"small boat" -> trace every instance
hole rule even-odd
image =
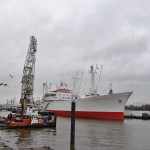
[[[54,120],[50,119],[49,121],[48,117],[40,118],[39,118],[35,116],[29,117],[28,115],[26,118],[26,116],[23,118],[19,118],[17,117],[14,121],[13,119],[11,120],[7,118],[6,118],[4,122],[0,124],[0,129],[9,129],[24,128],[44,128],[48,127],[55,128],[56,126],[56,117],[55,115]]]
[[[34,112],[35,113],[31,114],[31,109],[29,114],[29,112],[24,115],[23,117],[19,114],[14,114],[14,115],[11,113],[7,115],[9,116],[0,118],[0,129],[8,129],[25,128],[44,128],[48,127],[55,128],[56,126],[56,116],[52,114],[48,113],[47,115],[38,115],[38,113]]]

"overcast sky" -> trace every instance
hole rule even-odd
[[[35,99],[38,97],[42,98],[43,89],[42,84],[47,81],[56,84],[62,80],[72,83],[72,77],[75,76],[77,71],[83,72],[83,78],[87,75],[90,65],[94,64],[103,65],[99,90],[102,95],[107,89],[112,82],[114,92],[134,91],[128,102],[129,103],[133,103],[150,102],[150,8],[150,0],[75,0],[23,0],[1,0],[0,5],[0,82],[7,83],[9,87],[0,86],[0,103],[3,103],[16,97],[16,101],[19,101],[21,94],[21,82],[25,60],[30,40],[30,36],[34,35],[37,40],[37,49],[35,69],[35,84],[34,95]],[[9,74],[16,75],[12,79]]]

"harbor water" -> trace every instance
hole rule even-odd
[[[44,128],[46,129],[8,129],[0,130],[0,140],[7,144],[11,148],[15,150],[25,150],[33,148],[37,149],[41,147],[49,147],[53,150],[150,150],[150,144],[149,140],[150,134],[150,120],[146,120],[126,119],[123,121],[116,121],[92,119],[82,119],[76,118],[75,135],[75,142],[74,146],[70,146],[70,141],[71,119],[69,118],[61,117],[57,117],[57,125],[56,129]]]

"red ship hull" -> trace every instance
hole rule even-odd
[[[76,111],[76,117],[81,118],[92,118],[103,119],[107,119],[124,120],[124,112],[90,112]],[[55,115],[60,116],[70,117],[71,115],[71,111],[54,110],[53,110],[49,111],[52,112],[53,112]]]

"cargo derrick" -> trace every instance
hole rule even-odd
[[[21,99],[20,101],[22,105],[22,115],[23,115],[26,105],[26,103],[31,104],[29,103],[33,103],[33,98],[34,86],[35,70],[36,50],[37,52],[37,41],[35,37],[33,36],[30,37],[30,42],[29,47],[26,58],[23,70],[22,81],[21,80],[22,85],[21,94]]]

